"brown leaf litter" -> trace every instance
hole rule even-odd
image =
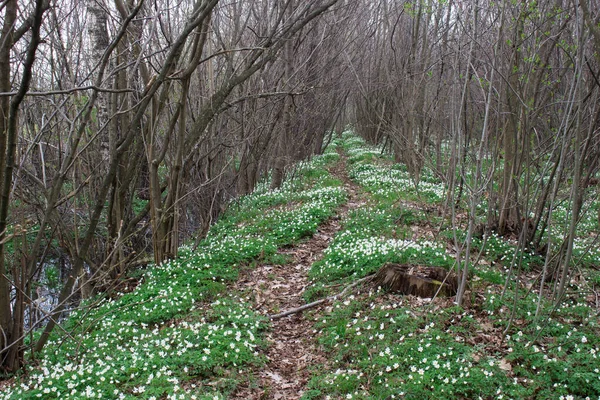
[[[337,215],[331,218],[321,225],[315,234],[305,242],[288,248],[280,249],[280,253],[290,257],[291,261],[284,265],[261,265],[247,273],[236,285],[236,290],[253,292],[257,310],[266,315],[301,306],[305,304],[303,293],[311,284],[308,278],[308,273],[312,264],[322,258],[324,250],[328,247],[334,236],[341,228],[342,220],[349,210],[364,206],[364,200],[358,200],[358,187],[347,178],[344,159],[337,166],[332,169],[332,173],[343,180],[345,189],[349,197],[349,201],[339,209]],[[269,345],[265,350],[267,364],[259,371],[253,371],[252,376],[230,397],[236,399],[280,399],[293,400],[301,397],[310,378],[312,366],[327,364],[327,358],[314,340],[313,317],[307,317],[301,312],[274,321],[266,337]],[[319,307],[311,312],[321,312]]]

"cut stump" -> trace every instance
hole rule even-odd
[[[373,280],[375,284],[393,292],[397,292],[406,295],[412,295],[424,298],[432,298],[436,296],[448,297],[456,295],[457,290],[457,275],[439,267],[433,267],[417,265],[386,263],[378,271]]]

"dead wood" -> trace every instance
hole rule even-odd
[[[294,308],[278,314],[270,315],[269,318],[273,320],[279,319],[296,313],[301,312],[307,309],[313,308],[323,303],[336,300],[347,295],[357,286],[362,283],[372,280],[375,276],[375,273],[358,280],[347,286],[339,293],[304,305],[296,308]]]
[[[339,293],[277,314],[269,315],[270,320],[275,320],[307,310],[318,306],[327,302],[336,300],[349,294],[357,286],[366,282],[373,281],[376,285],[387,289],[388,290],[406,295],[412,295],[424,298],[432,298],[438,296],[447,297],[454,296],[457,290],[456,285],[457,280],[455,275],[440,267],[433,267],[413,265],[404,265],[388,263],[380,268],[377,273],[369,275],[354,282],[346,287]]]
[[[406,295],[412,295],[424,298],[432,298],[436,296],[450,297],[456,295],[456,276],[443,268],[439,267],[434,267],[414,265],[406,265],[387,263],[380,268],[373,279],[376,284],[391,291],[400,293]]]

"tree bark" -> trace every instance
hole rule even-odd
[[[10,302],[10,288],[5,267],[5,247],[4,240],[6,235],[8,211],[9,211],[14,167],[16,163],[16,155],[19,125],[19,116],[20,106],[30,86],[37,49],[41,41],[40,32],[43,21],[43,14],[49,7],[45,0],[36,0],[35,9],[31,26],[31,38],[27,47],[25,61],[23,65],[21,80],[17,93],[10,99],[6,129],[1,135],[6,138],[5,154],[4,162],[0,162],[2,166],[2,180],[0,190],[0,281],[5,283],[0,286],[0,312],[8,311],[7,317],[13,319],[7,323],[4,316],[0,322],[2,329],[2,339],[0,339],[0,368],[9,371],[16,371],[20,366],[20,356],[22,352],[24,299],[20,290],[25,287],[24,282],[28,274],[24,265],[21,271],[13,273],[13,279],[21,284],[16,286],[18,292],[15,301],[15,305],[11,313],[9,304],[5,310],[4,297],[8,297]],[[12,45],[10,38],[12,28],[8,29],[7,44]],[[16,1],[8,3],[7,7],[16,7]],[[14,14],[16,10],[6,11]]]

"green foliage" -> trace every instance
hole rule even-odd
[[[350,157],[351,166],[349,175],[364,190],[372,194],[375,201],[370,205],[366,205],[348,213],[347,219],[343,223],[343,228],[324,252],[324,257],[312,265],[309,275],[315,286],[307,291],[306,298],[312,298],[329,292],[324,285],[361,277],[373,273],[386,262],[407,263],[437,266],[449,268],[453,262],[446,252],[445,244],[423,240],[417,241],[397,238],[407,236],[406,224],[423,220],[417,211],[403,207],[399,199],[410,197],[408,174],[403,166],[395,165],[391,168],[377,164],[386,160],[382,157],[376,158],[373,149],[365,145],[363,140],[344,133],[343,148],[351,155],[358,155],[354,159]]]
[[[540,399],[555,398],[562,396],[578,396],[582,398],[600,395],[600,376],[598,372],[600,344],[597,333],[599,328],[597,319],[592,317],[593,309],[585,303],[568,301],[557,309],[545,301],[542,302],[542,311],[553,312],[552,316],[540,320],[535,317],[537,298],[531,296],[525,297],[525,291],[520,291],[515,308],[516,312],[515,320],[520,321],[519,325],[514,327],[506,338],[508,349],[507,361],[513,366],[512,371],[516,380],[526,385],[528,397]],[[513,305],[515,291],[509,290],[504,299],[489,291],[484,306],[499,326],[506,326],[505,310]]]
[[[309,393],[317,392],[337,398],[370,399],[404,398],[409,399],[440,399],[473,398],[491,396],[495,398],[510,386],[510,381],[502,372],[496,359],[474,357],[475,349],[457,337],[456,333],[446,328],[450,320],[464,317],[457,308],[444,311],[429,320],[415,317],[411,309],[377,300],[380,294],[374,294],[363,298],[351,298],[345,302],[336,304],[331,312],[318,322],[319,341],[332,355],[333,366],[329,372],[317,375],[311,380]]]
[[[395,199],[416,200],[428,203],[440,203],[445,196],[444,185],[435,181],[432,177],[420,180],[417,185],[404,168],[391,168],[370,163],[360,163],[354,165],[349,172],[352,179],[365,188],[365,190],[372,194],[376,200]]]
[[[433,312],[410,305],[404,306],[396,298],[378,293],[349,298],[337,304],[317,322],[318,339],[329,355],[332,365],[327,371],[319,371],[314,374],[304,398],[309,399],[316,394],[333,398],[378,399],[399,398],[416,399],[495,398],[530,398],[534,399],[563,398],[583,398],[600,395],[600,379],[598,357],[600,353],[600,340],[596,334],[598,325],[589,306],[579,303],[563,306],[554,318],[536,324],[532,311],[536,306],[532,299],[520,299],[516,310],[526,309],[515,316],[520,326],[514,326],[502,345],[505,355],[494,356],[492,350],[499,344],[486,344],[485,339],[492,333],[502,331],[508,313],[502,310],[511,304],[512,299],[510,294],[503,300],[489,290],[484,307],[490,314],[493,322],[482,327],[481,318],[458,307],[451,307]],[[582,316],[581,324],[575,328],[572,323],[558,322],[567,316],[571,318],[577,312]]]
[[[507,271],[517,247],[514,242],[493,234],[484,240],[475,238],[472,243],[475,254],[481,252],[481,261],[474,266],[469,297],[472,304],[468,312],[441,299],[434,303],[413,301],[408,297],[372,293],[348,297],[327,310],[317,321],[318,340],[328,354],[330,366],[315,371],[303,399],[343,398],[352,399],[408,399],[505,398],[556,399],[597,398],[600,394],[600,375],[598,357],[600,350],[599,328],[594,309],[584,301],[571,301],[556,310],[550,301],[542,300],[540,318],[535,318],[539,297],[521,284],[528,271],[542,263],[541,257],[528,251],[515,253],[523,259],[518,281],[514,275],[505,293],[501,294]],[[310,272],[314,282],[305,295],[311,299],[329,294],[330,286],[373,272],[385,261],[410,262],[450,267],[453,261],[442,243],[402,241],[396,238],[402,225],[424,222],[422,214],[412,209],[403,208],[401,199],[409,199],[405,187],[377,181],[386,176],[398,184],[406,172],[402,166],[384,167],[377,165],[379,161],[363,157],[352,166],[353,178],[376,200],[350,213],[320,262],[314,264]],[[600,278],[592,274],[586,282],[598,286]],[[363,144],[353,139],[346,148]],[[451,238],[453,233],[448,230],[441,236]],[[464,232],[460,231],[458,237],[464,240]]]
[[[228,369],[246,368],[263,361],[256,353],[256,348],[261,344],[260,333],[265,323],[264,319],[251,311],[239,298],[227,297],[207,305],[201,311],[193,307],[186,320],[161,325],[145,323],[149,318],[127,311],[129,307],[140,310],[136,303],[120,302],[106,302],[86,316],[76,313],[71,316],[71,325],[77,318],[83,318],[83,325],[76,331],[78,340],[50,343],[44,354],[38,367],[30,370],[27,378],[10,392],[0,394],[1,398],[25,399],[42,397],[47,399],[80,398],[160,398],[166,396],[172,398],[187,398],[185,386],[187,381],[214,378]],[[162,297],[163,304],[171,304],[168,297]],[[144,302],[141,292],[137,302]],[[177,288],[176,296],[182,296]]]
[[[135,196],[132,203],[132,208],[135,215],[140,214],[145,208],[149,201],[150,200],[145,200]]]
[[[312,280],[322,282],[330,282],[349,277],[362,277],[374,272],[386,262],[405,263],[447,267],[452,266],[452,259],[447,255],[444,246],[428,241],[422,241],[416,242],[409,240],[386,239],[379,237],[360,237],[363,235],[356,235],[351,231],[344,231],[336,236],[330,247],[326,249],[322,260],[313,264],[309,274]]]
[[[57,266],[53,264],[47,264],[44,268],[44,278],[42,282],[44,286],[52,290],[57,290],[60,286],[60,278],[59,274],[60,274],[59,270]]]
[[[501,265],[510,265],[515,255],[517,260],[521,260],[521,264],[526,271],[535,266],[539,266],[543,265],[543,258],[539,255],[532,251],[517,249],[517,242],[505,239],[494,232],[481,239],[477,238],[472,238],[472,245],[475,250],[483,250],[483,255],[488,261],[498,263]]]

